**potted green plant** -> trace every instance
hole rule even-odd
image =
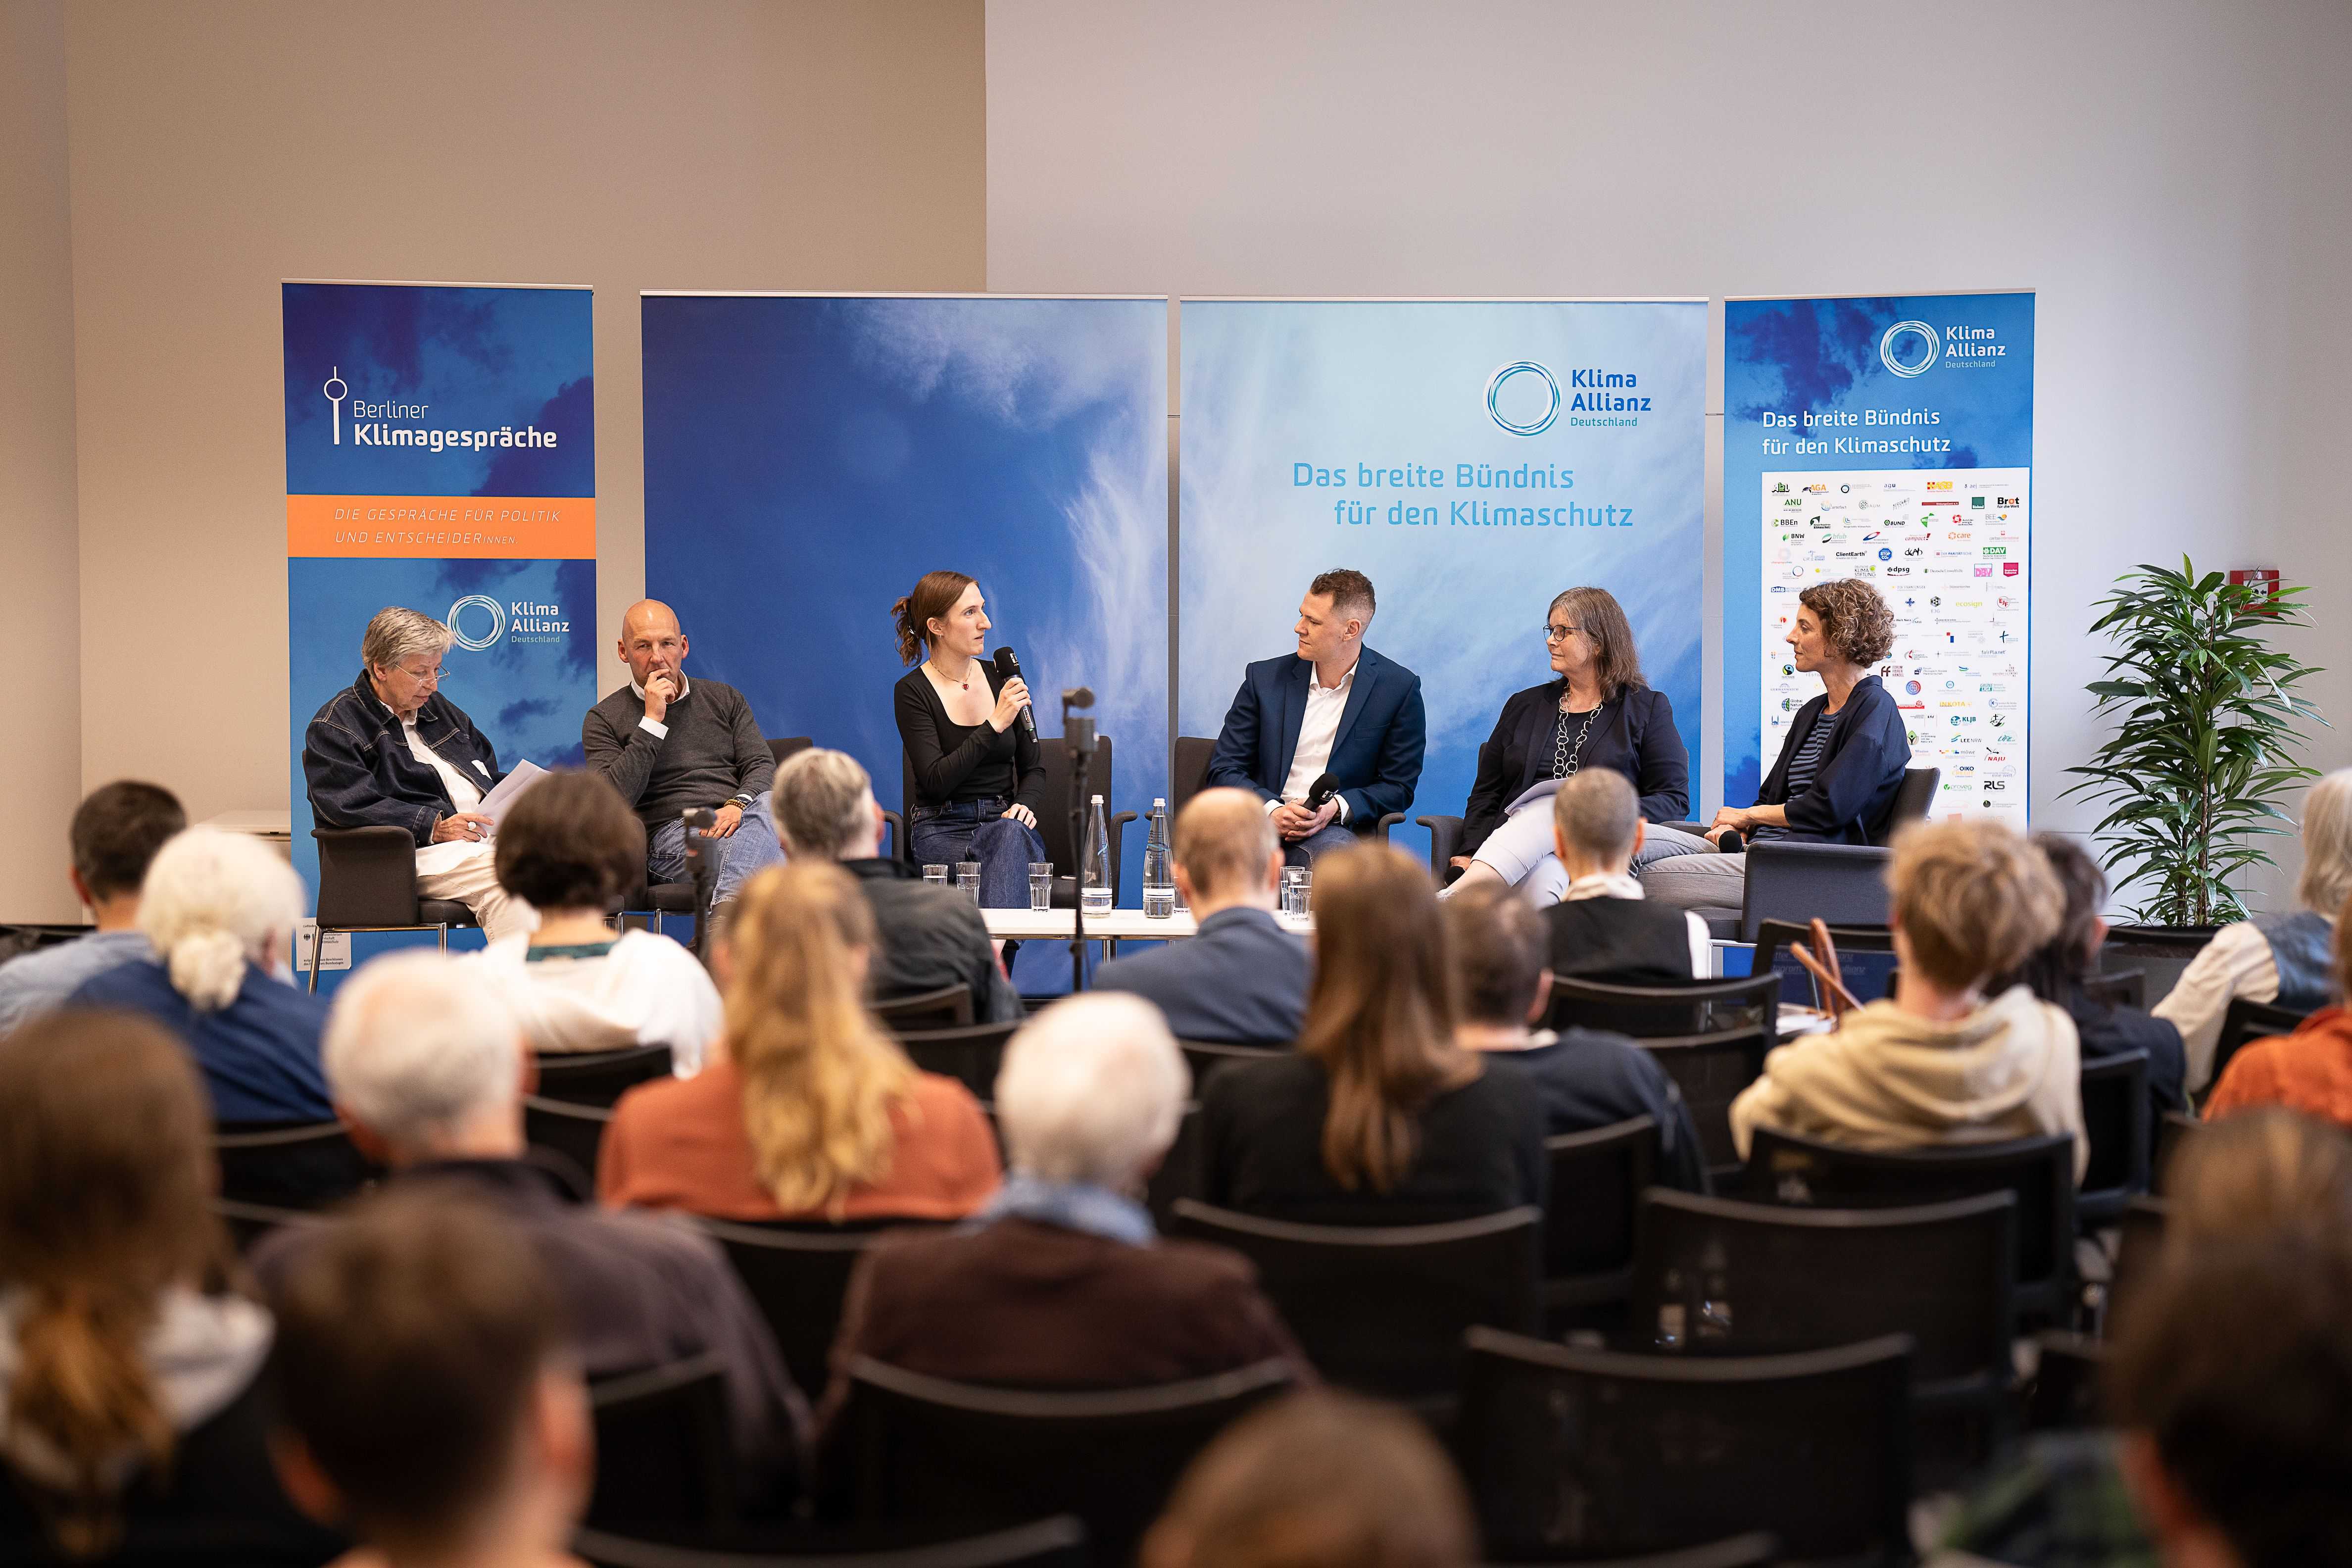
[[[2296,760],[2303,720],[2326,721],[2294,689],[2316,670],[2271,645],[2270,634],[2279,626],[2305,625],[2299,586],[2231,584],[2221,571],[2200,575],[2185,556],[2179,571],[2143,564],[2122,576],[2090,632],[2111,635],[2120,646],[2108,658],[2108,678],[2089,683],[2096,715],[2118,721],[2116,730],[2061,797],[2082,795],[2108,807],[2094,832],[2116,889],[2136,898],[2133,917],[2148,926],[2202,930],[2248,917],[2231,879],[2252,866],[2274,864],[2263,840],[2296,830],[2274,797],[2318,772]]]

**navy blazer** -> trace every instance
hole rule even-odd
[[[1160,1006],[1172,1033],[1181,1039],[1225,1044],[1286,1046],[1296,1039],[1305,1013],[1310,962],[1303,941],[1282,929],[1267,911],[1244,906],[1221,910],[1201,922],[1197,936],[1105,963],[1097,973],[1093,987],[1138,994]]]
[[[1629,686],[1604,702],[1579,754],[1579,772],[1604,766],[1623,773],[1638,793],[1640,816],[1651,823],[1683,821],[1689,810],[1688,754],[1675,729],[1669,699],[1646,686]],[[1472,855],[1504,819],[1507,807],[1531,785],[1550,775],[1558,708],[1565,684],[1564,676],[1517,693],[1506,702],[1488,742],[1481,748],[1479,770],[1467,802],[1458,854]]]
[[[1874,674],[1859,679],[1832,726],[1825,750],[1808,792],[1793,800],[1788,799],[1788,772],[1792,760],[1827,709],[1828,694],[1818,695],[1799,710],[1775,764],[1759,789],[1757,804],[1785,805],[1790,839],[1849,844],[1884,843],[1888,817],[1911,758],[1906,725],[1895,700]]]
[[[1349,826],[1369,833],[1381,816],[1409,809],[1424,761],[1425,719],[1420,679],[1411,670],[1363,647],[1326,768],[1338,779]],[[1242,787],[1268,801],[1278,798],[1291,769],[1305,713],[1312,664],[1294,653],[1250,664],[1216,741],[1204,782],[1211,787]]]
[[[410,752],[402,726],[375,694],[364,669],[356,680],[321,708],[306,728],[303,754],[307,790],[318,825],[333,830],[391,825],[407,829],[419,847],[430,843],[439,818],[456,810],[437,772]],[[463,710],[437,691],[421,708],[416,727],[425,745],[487,795],[503,776],[493,747]]]

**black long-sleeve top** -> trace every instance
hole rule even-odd
[[[951,721],[930,679],[919,665],[898,682],[894,691],[895,717],[915,786],[915,804],[929,806],[991,798],[1004,798],[1042,816],[1045,807],[1045,775],[1040,744],[1024,737],[1018,720],[1000,733],[985,722],[968,727]],[[992,694],[1002,690],[1003,680],[988,662],[979,663]]]
[[[1629,686],[1603,702],[1578,757],[1579,771],[1605,766],[1622,773],[1637,790],[1641,816],[1654,824],[1682,820],[1689,806],[1688,755],[1676,730],[1669,700],[1664,694],[1644,686]],[[1558,708],[1566,683],[1563,677],[1515,694],[1506,702],[1489,741],[1481,748],[1479,767],[1465,809],[1458,854],[1472,855],[1504,820],[1507,806],[1530,786],[1551,774]]]

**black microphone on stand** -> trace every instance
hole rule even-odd
[[[1021,672],[1016,656],[1009,646],[1000,645],[993,654],[993,666],[1002,682],[1020,679]],[[1024,738],[1034,744],[1037,738],[1031,705],[1025,702],[1019,713],[1019,721]]]

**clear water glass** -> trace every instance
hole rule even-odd
[[[1281,890],[1281,910],[1285,914],[1302,915],[1307,914],[1310,873],[1307,868],[1289,867],[1283,869]]]
[[[923,879],[928,883],[944,887],[947,883],[949,877],[949,868],[943,864],[932,864],[922,867]]]
[[[1028,865],[1029,907],[1034,911],[1043,912],[1050,910],[1055,868],[1052,862],[1034,862]]]
[[[958,864],[955,868],[956,888],[977,908],[980,902],[981,891],[980,886],[981,868],[977,862],[965,861]]]

